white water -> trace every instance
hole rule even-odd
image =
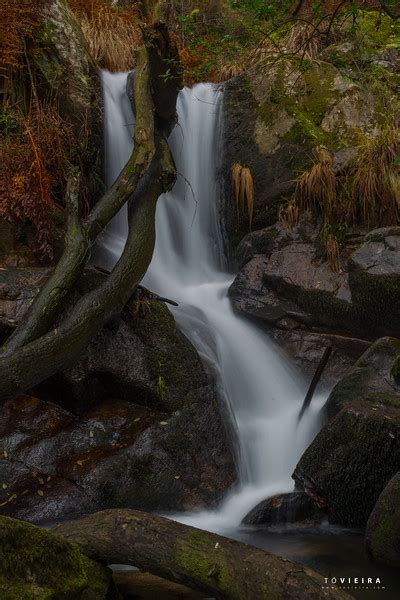
[[[297,428],[297,417],[306,391],[305,384],[271,340],[251,322],[233,312],[227,293],[234,276],[223,267],[223,251],[218,223],[218,187],[216,181],[216,166],[218,162],[222,99],[222,93],[210,84],[199,84],[193,88],[182,90],[178,99],[179,126],[175,128],[169,139],[180,176],[173,190],[159,199],[156,218],[157,240],[153,259],[144,281],[146,287],[179,303],[173,314],[180,327],[191,340],[203,357],[214,365],[233,418],[236,422],[239,442],[239,483],[227,496],[218,509],[177,516],[179,520],[204,529],[223,532],[238,526],[245,515],[257,502],[276,493],[293,490],[291,474],[298,459],[318,429],[320,407],[324,399],[317,397]],[[125,94],[126,75],[104,73],[103,78],[105,101],[108,183],[112,182],[130,155],[133,117]],[[113,264],[121,254],[126,234],[126,218],[121,211],[105,234],[102,243],[108,252],[109,264]]]

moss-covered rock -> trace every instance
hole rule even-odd
[[[98,600],[121,597],[112,591],[111,573],[82,554],[77,546],[52,533],[24,522],[0,516],[0,597],[4,600],[32,600],[36,599],[73,600]]]
[[[377,502],[368,520],[366,532],[366,546],[369,557],[375,562],[395,567],[400,567],[400,473],[397,473],[390,481],[379,497]]]
[[[315,498],[321,506],[325,506],[331,519],[346,525],[357,526],[365,524],[380,494],[388,482],[400,468],[400,388],[391,375],[392,366],[399,350],[399,340],[384,338],[376,342],[361,358],[350,372],[334,389],[328,401],[328,413],[331,418],[302,456],[294,472],[294,478]]]

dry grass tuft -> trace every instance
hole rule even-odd
[[[359,147],[357,159],[354,166],[353,193],[353,201],[359,205],[362,219],[368,224],[380,223],[385,224],[392,224],[399,221],[400,211],[400,165],[399,161],[400,151],[400,132],[398,128],[390,127],[385,130],[376,138],[366,139]]]
[[[219,66],[215,71],[212,78],[215,83],[221,83],[227,81],[232,78],[241,75],[245,70],[243,65],[238,62],[231,62],[229,63],[224,63]]]
[[[297,22],[290,30],[283,43],[286,53],[295,55],[300,54],[304,59],[311,60],[316,60],[320,52],[324,45],[324,36],[316,28],[316,26],[311,23],[307,23]]]
[[[337,185],[336,176],[333,167],[333,158],[329,151],[323,146],[319,146],[315,150],[316,161],[310,170],[306,171],[298,178],[294,195],[294,200],[301,210],[307,210],[315,214],[320,206],[323,211],[324,221],[330,221],[337,199]]]
[[[144,43],[134,10],[123,9],[123,11],[106,0],[70,0],[71,6],[79,19],[82,30],[90,48],[93,57],[101,67],[110,71],[127,71],[133,68],[135,63],[135,50]]]
[[[287,229],[291,230],[298,224],[299,216],[299,208],[296,203],[294,199],[291,199],[284,205],[280,207],[278,214],[278,219],[281,224]]]
[[[247,209],[248,220],[250,229],[252,225],[254,208],[254,198],[255,198],[253,177],[250,168],[242,165],[238,162],[234,162],[231,169],[232,184],[237,210],[238,222],[242,211],[243,213],[246,205]]]

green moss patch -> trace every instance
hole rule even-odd
[[[47,599],[73,600],[77,599],[88,600],[97,600],[106,599],[110,585],[110,577],[107,571],[82,554],[78,546],[71,544],[59,536],[24,522],[0,516],[0,597],[4,600],[27,600],[40,598]]]

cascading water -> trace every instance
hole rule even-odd
[[[147,288],[180,303],[173,311],[177,323],[205,359],[213,363],[237,428],[239,443],[239,483],[217,510],[177,516],[177,519],[208,530],[226,530],[239,525],[244,515],[259,501],[278,492],[290,491],[293,487],[291,473],[301,453],[317,431],[320,402],[316,401],[297,427],[297,418],[305,392],[304,383],[271,340],[252,323],[234,313],[228,297],[228,290],[234,276],[223,267],[223,250],[218,221],[218,188],[216,178],[216,168],[219,152],[222,94],[216,87],[209,84],[200,84],[180,92],[177,106],[179,121],[169,139],[179,174],[178,181],[172,191],[159,199],[156,218],[157,240],[153,259],[144,281]],[[126,75],[103,73],[105,104],[108,183],[113,181],[129,157],[132,147],[130,124],[133,120],[125,91]],[[120,256],[126,234],[126,219],[121,212],[105,232],[102,242],[111,264]]]

